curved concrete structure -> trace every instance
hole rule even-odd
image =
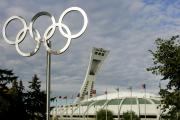
[[[90,56],[90,60],[85,79],[78,96],[73,104],[66,105],[59,107],[55,107],[51,110],[51,114],[53,117],[57,117],[61,120],[96,120],[96,112],[101,109],[109,110],[113,112],[115,120],[122,118],[123,113],[129,111],[134,111],[136,115],[138,115],[141,119],[142,120],[159,120],[160,115],[161,111],[158,107],[160,103],[160,99],[159,96],[152,94],[148,93],[144,94],[145,93],[131,92],[120,92],[110,93],[103,95],[98,96],[96,97],[93,95],[95,79],[97,74],[101,67],[103,62],[107,56],[109,52],[109,51],[106,50],[101,48],[93,48]]]
[[[138,115],[141,119],[142,120],[146,118],[148,120],[159,120],[160,114],[161,112],[158,106],[160,103],[159,99],[160,100],[159,96],[157,96],[153,94],[146,93],[146,98],[144,97],[144,93],[132,93],[132,95],[129,94],[131,93],[125,92],[119,92],[119,97],[117,91],[116,93],[111,93],[91,98],[87,100],[81,101],[81,102],[77,104],[73,104],[65,106],[54,108],[51,112],[52,115],[57,116],[61,119],[68,120],[73,120],[86,119],[84,118],[91,120],[89,119],[95,120],[96,116],[96,111],[100,110],[101,109],[109,110],[113,112],[115,120],[116,119],[118,119],[118,115],[121,118],[124,112],[130,111],[134,111],[136,115]]]
[[[102,66],[103,63],[109,53],[109,51],[102,48],[95,48],[95,46],[92,50],[90,57],[90,59],[88,67],[86,74],[85,79],[81,88],[78,96],[75,101],[75,103],[77,103],[83,100],[88,99],[92,97],[93,97],[95,89],[94,91],[94,87],[95,81],[96,76],[99,71],[101,66]]]

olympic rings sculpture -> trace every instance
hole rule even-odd
[[[23,17],[17,16],[13,16],[8,19],[7,20],[4,25],[2,31],[5,41],[11,45],[15,45],[17,51],[20,55],[28,57],[34,55],[39,49],[42,42],[44,42],[45,47],[48,52],[54,54],[54,55],[58,55],[66,51],[70,44],[71,40],[79,37],[84,33],[87,27],[88,21],[87,15],[86,14],[83,9],[82,9],[78,7],[71,7],[67,9],[61,14],[58,22],[56,22],[54,16],[47,12],[40,12],[35,15],[34,16],[31,20],[29,26],[28,26],[26,21]],[[70,30],[69,29],[66,25],[62,23],[64,16],[68,13],[73,11],[77,11],[81,13],[83,17],[84,23],[81,29],[78,33],[72,35]],[[48,43],[50,39],[54,34],[56,27],[60,28],[59,29],[59,31],[63,36],[63,37],[67,38],[66,44],[65,44],[63,48],[56,50],[51,49],[48,44]],[[16,36],[15,42],[8,39],[6,32],[7,27],[11,21],[16,20],[16,19],[23,23],[23,27],[18,33]],[[43,37],[41,37],[39,31],[35,28],[33,26],[35,22],[40,16],[49,16],[52,22],[52,26],[51,24],[45,31],[43,35]],[[30,35],[36,42],[36,46],[34,50],[30,52],[24,52],[20,49],[19,45],[26,37],[28,30]],[[65,29],[65,33],[64,31]]]

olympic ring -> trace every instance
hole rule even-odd
[[[3,36],[6,42],[12,45],[13,45],[16,43],[8,39],[6,33],[6,29],[10,22],[16,19],[20,20],[22,22],[24,29],[27,28],[27,25],[25,20],[23,20],[25,19],[19,16],[13,16],[9,18],[5,23],[3,27],[3,32],[2,30]],[[26,30],[22,33],[26,34],[27,32],[27,30]]]
[[[11,45],[15,45],[15,47],[17,51],[20,55],[28,57],[34,55],[39,49],[41,45],[41,42],[44,42],[44,45],[47,51],[52,54],[57,55],[58,55],[66,51],[68,48],[71,42],[71,40],[79,37],[84,33],[87,27],[88,21],[87,15],[86,14],[83,9],[82,9],[78,7],[71,7],[67,9],[60,15],[59,21],[56,23],[54,16],[53,17],[50,13],[43,11],[38,13],[33,16],[30,22],[29,27],[27,24],[24,18],[19,16],[13,16],[8,19],[7,20],[4,25],[2,30],[3,36],[6,42]],[[73,12],[71,11],[76,11],[80,12],[83,17],[84,24],[83,25],[81,29],[78,33],[72,35],[70,30],[69,29],[66,25],[62,23],[64,16],[68,14],[69,12]],[[62,48],[58,50],[54,50],[48,46],[48,43],[50,39],[54,34],[56,29],[57,26],[59,28],[59,32],[63,35],[63,37],[67,38],[66,43],[63,48]],[[16,36],[15,42],[8,39],[6,32],[7,27],[9,24],[11,22],[16,19],[23,23],[23,28],[20,30]],[[38,30],[33,26],[36,20],[42,16],[49,16],[52,22],[52,26],[51,24],[45,31],[42,38]],[[30,52],[24,52],[19,48],[19,44],[24,40],[26,36],[28,31],[29,31],[30,37],[37,42],[34,50]]]

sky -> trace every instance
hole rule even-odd
[[[110,52],[101,69],[96,78],[95,87],[98,95],[103,94],[106,89],[110,92],[115,92],[116,87],[120,87],[120,91],[128,91],[127,87],[132,86],[134,92],[143,92],[142,84],[146,84],[147,92],[158,94],[159,89],[158,87],[161,76],[156,76],[145,69],[153,65],[152,56],[147,50],[154,50],[155,46],[154,41],[158,38],[168,38],[174,35],[178,35],[180,30],[180,2],[177,0],[97,0],[20,0],[0,0],[0,29],[2,30],[5,21],[10,17],[14,15],[21,16],[26,19],[28,25],[32,17],[37,13],[41,11],[46,11],[53,15],[58,22],[59,17],[64,10],[70,7],[80,7],[86,12],[88,19],[88,25],[84,34],[80,37],[76,39],[73,39],[70,46],[66,52],[60,55],[52,55],[51,66],[51,96],[76,96],[79,91],[84,80],[89,61],[90,54],[93,47],[103,48],[111,51]],[[1,33],[0,38],[0,68],[5,69],[12,69],[15,74],[21,79],[26,87],[28,86],[28,81],[32,80],[33,75],[36,73],[42,82],[42,89],[45,89],[46,75],[46,50],[43,44],[41,46],[39,51],[34,56],[28,57],[20,56],[17,52],[14,45],[10,45],[6,43]],[[83,24],[83,18],[79,12],[71,12],[64,17],[63,23],[67,25],[71,32],[75,34],[80,30]],[[22,29],[22,25],[18,20],[11,22],[7,29],[8,39],[15,40],[17,33]],[[41,35],[43,35],[45,31],[52,23],[49,17],[44,16],[37,20],[37,22],[33,25],[39,30]],[[51,39],[53,49],[59,49],[64,45],[66,38],[65,39],[57,29],[54,35]],[[25,51],[33,50],[35,46],[35,41],[30,36],[28,32],[25,40],[20,44],[20,48]],[[165,87],[165,82],[162,81],[163,87]]]

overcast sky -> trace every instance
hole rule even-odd
[[[57,56],[53,55],[52,58],[52,68],[51,83],[52,95],[62,96],[65,95],[71,96],[78,93],[84,80],[89,60],[89,57],[92,47],[98,47],[110,50],[110,53],[104,63],[96,79],[95,89],[97,90],[97,94],[103,94],[106,89],[110,92],[115,92],[115,88],[119,87],[121,91],[128,91],[128,86],[133,86],[133,91],[142,91],[142,84],[147,84],[147,91],[153,93],[157,94],[159,90],[158,86],[160,77],[157,77],[146,71],[146,68],[152,66],[152,55],[147,51],[150,49],[154,49],[154,41],[158,38],[168,38],[171,36],[179,34],[180,28],[180,2],[177,0],[0,0],[0,29],[2,30],[3,25],[8,18],[14,15],[22,16],[26,19],[28,24],[33,16],[40,11],[46,11],[54,15],[57,21],[62,12],[66,9],[73,6],[81,7],[86,12],[89,21],[87,29],[83,35],[77,39],[73,39],[69,49],[63,54]],[[45,89],[45,85],[46,51],[44,46],[42,44],[38,53],[31,57],[23,57],[18,54],[14,46],[7,44],[4,40],[1,33],[0,48],[0,68],[4,68],[11,69],[24,81],[24,85],[27,86],[27,81],[31,80],[33,75],[36,73],[42,82],[42,88]],[[67,15],[64,20],[63,23],[67,25],[72,33],[76,33],[81,29],[83,22],[81,14],[74,12]],[[7,29],[8,35],[11,40],[15,39],[16,35],[22,27],[21,22],[17,21],[11,24]],[[51,24],[51,20],[47,17],[42,17],[36,21],[35,27],[41,32],[41,36],[47,27]],[[53,42],[52,46],[54,49],[62,47],[66,39],[57,30],[51,40]],[[27,37],[20,45],[22,50],[33,50],[34,46],[34,42],[28,34]]]

